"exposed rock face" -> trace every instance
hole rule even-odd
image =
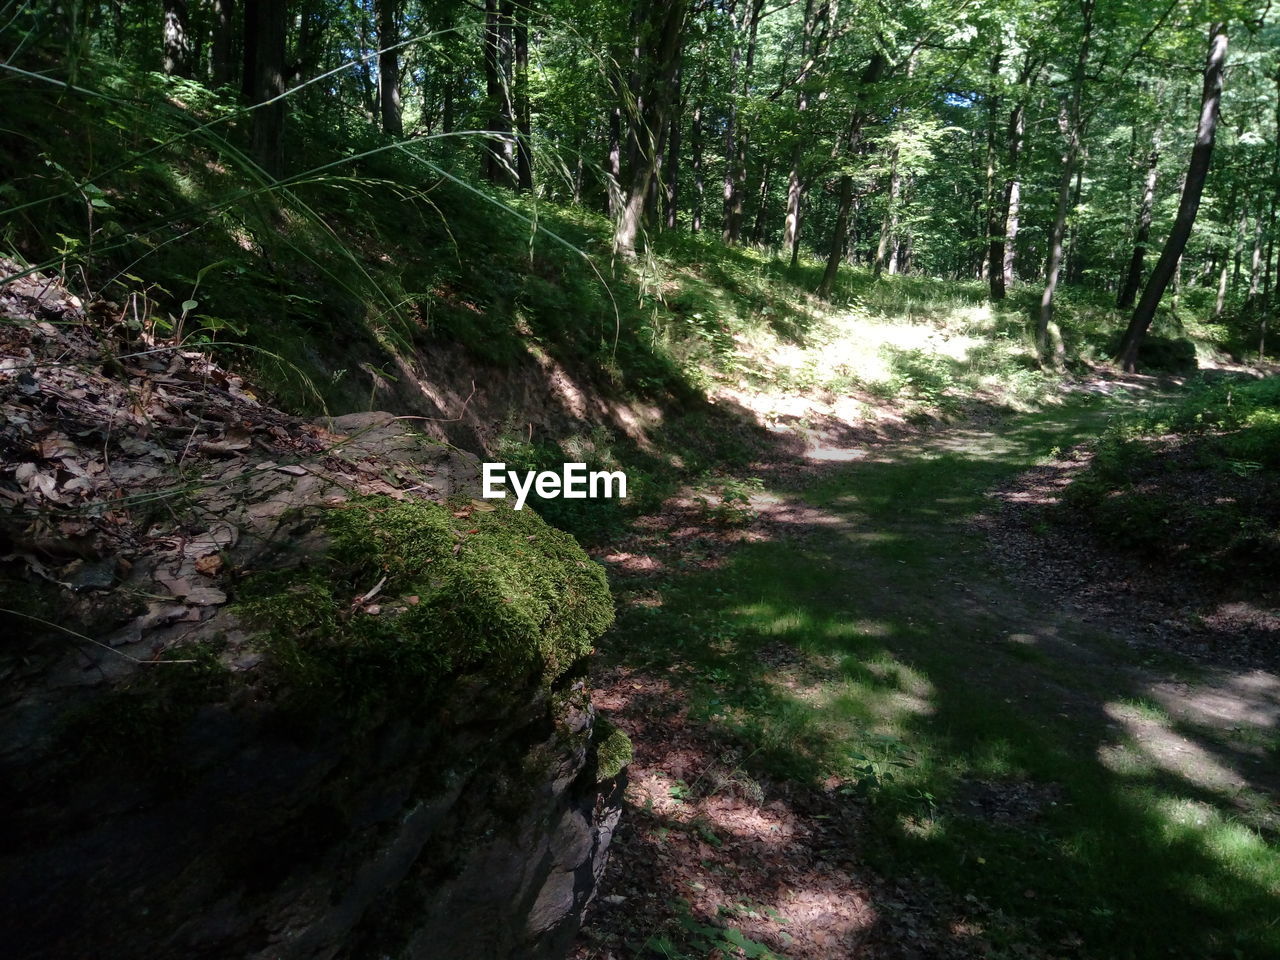
[[[472,501],[478,470],[473,457],[425,438],[388,414],[364,414],[310,426],[266,408],[238,381],[197,354],[171,350],[152,368],[113,360],[73,299],[44,281],[0,295],[11,328],[0,365],[0,508],[0,619],[9,637],[0,654],[0,955],[17,958],[557,957],[566,948],[597,880],[620,808],[621,777],[612,743],[599,760],[593,714],[579,678],[590,644],[613,617],[604,576],[570,538],[524,511]]]

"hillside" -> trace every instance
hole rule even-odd
[[[1280,413],[1275,360],[1280,113],[1275,11],[1099,0],[1069,4],[654,2],[176,2],[12,9],[0,30],[0,620],[10,640],[1,657],[1,952],[10,957],[579,960],[1275,957],[1280,865],[1277,837]],[[575,464],[608,480],[575,498],[567,471]],[[484,478],[497,461],[520,497],[494,498]]]

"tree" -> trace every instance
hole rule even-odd
[[[185,0],[165,0],[163,15],[163,72],[168,75],[183,77],[191,77],[191,54],[192,50],[188,8]]]
[[[377,0],[379,53],[378,57],[379,79],[379,105],[383,131],[389,136],[401,138],[404,134],[401,109],[399,54],[400,31],[398,21],[398,0]]]
[[[632,256],[649,200],[651,186],[657,173],[660,154],[660,136],[667,119],[680,60],[681,38],[687,12],[687,0],[635,0],[635,21],[637,25],[631,96],[628,100],[631,114],[629,149],[631,176],[614,232],[614,247],[625,256]]]
[[[1175,222],[1121,341],[1117,359],[1126,371],[1135,370],[1139,347],[1154,318],[1156,310],[1182,256],[1195,223],[1212,158],[1223,88],[1223,77],[1228,47],[1228,25],[1224,20],[1210,26],[1208,52],[1205,64],[1198,125]]]

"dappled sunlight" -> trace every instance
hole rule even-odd
[[[1252,670],[1235,674],[1222,681],[1191,684],[1159,683],[1149,687],[1150,694],[1171,714],[1194,722],[1229,728],[1248,726],[1269,729],[1280,727],[1280,677],[1265,670]]]
[[[1128,744],[1100,748],[1100,758],[1116,763],[1116,751],[1136,752],[1143,759],[1136,764],[1128,761],[1118,766],[1128,767],[1122,771],[1131,775],[1135,769],[1143,771],[1156,768],[1175,774],[1198,788],[1228,794],[1249,788],[1248,781],[1238,772],[1222,764],[1208,751],[1195,742],[1180,734],[1166,721],[1131,704],[1113,702],[1104,706],[1104,712],[1124,729],[1129,738]]]

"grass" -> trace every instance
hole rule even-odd
[[[623,605],[618,628],[606,641],[607,654],[631,665],[671,671],[691,699],[690,716],[742,744],[758,775],[811,782],[834,774],[871,803],[865,856],[891,877],[918,871],[942,878],[957,897],[976,896],[1000,912],[987,935],[1001,951],[1032,938],[1047,946],[1082,939],[1088,954],[1097,957],[1274,956],[1280,949],[1280,931],[1273,922],[1280,867],[1265,801],[1245,815],[1234,797],[1164,767],[1111,715],[1127,710],[1166,728],[1170,723],[1113,663],[1126,659],[1110,642],[1022,597],[985,566],[965,520],[983,506],[986,488],[1101,429],[1110,409],[1084,402],[1022,419],[1000,436],[959,433],[837,471],[802,491],[782,491],[828,513],[828,522],[793,531],[797,536],[742,546],[724,568],[669,576],[661,585],[662,605]],[[968,815],[962,798],[973,783],[1040,785],[1060,790],[1029,824],[1011,825]],[[771,669],[759,652],[779,642],[801,654],[798,663]],[[1200,745],[1212,754],[1222,746],[1201,731]]]
[[[1104,538],[1122,549],[1143,551],[1161,564],[1188,568],[1210,579],[1243,588],[1254,595],[1271,590],[1275,562],[1280,555],[1280,516],[1275,505],[1280,475],[1280,382],[1274,378],[1252,382],[1196,383],[1184,397],[1139,416],[1126,418],[1112,425],[1100,439],[1088,471],[1068,489],[1068,508],[1077,521],[1083,517]]]

